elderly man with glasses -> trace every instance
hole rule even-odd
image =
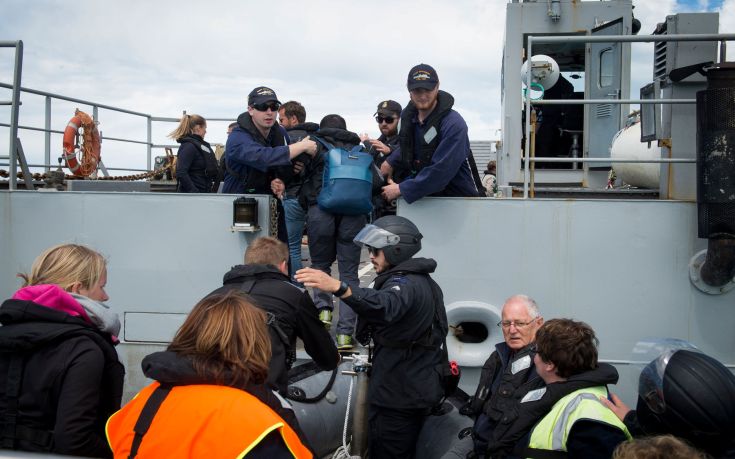
[[[527,295],[518,294],[507,299],[502,309],[502,319],[497,325],[502,328],[504,341],[496,345],[496,349],[484,364],[476,393],[461,411],[476,418],[473,427],[461,431],[460,437],[465,438],[471,436],[471,442],[468,438],[457,444],[447,457],[470,457],[485,458],[489,448],[497,443],[497,439],[508,433],[519,413],[520,399],[530,391],[542,387],[544,383],[537,373],[534,364],[534,345],[536,333],[544,322],[535,301]]]

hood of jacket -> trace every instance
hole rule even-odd
[[[249,264],[245,265],[237,265],[231,268],[223,277],[223,285],[241,282],[250,277],[267,278],[272,278],[286,281],[287,283],[289,281],[289,277],[281,272],[277,267],[269,264]]]
[[[274,146],[283,145],[284,141],[277,141],[277,136],[282,132],[280,125],[276,121],[270,129],[268,134],[268,138],[265,138],[255,126],[249,113],[247,112],[243,112],[238,116],[237,121],[239,127],[249,133],[255,141],[265,146]]]
[[[84,328],[95,330],[93,326],[79,316],[73,316],[65,312],[55,310],[28,300],[9,299],[0,304],[0,321],[3,325],[0,329],[0,348],[12,351],[27,351],[43,346],[50,342],[75,329]]]
[[[437,266],[437,262],[433,259],[418,257],[407,260],[378,275],[375,279],[374,286],[377,290],[382,286],[384,282],[391,278],[391,276],[401,273],[430,274],[434,272]]]
[[[319,129],[319,124],[312,122],[305,122],[286,129],[292,142],[298,141],[309,135],[316,133]]]
[[[351,148],[361,143],[359,136],[356,133],[342,129],[336,128],[323,128],[316,131],[315,135],[322,138],[337,147],[344,147],[348,146]]]
[[[58,312],[78,318],[100,330],[113,336],[112,340],[116,342],[121,327],[118,314],[112,311],[106,304],[91,299],[82,295],[67,292],[57,285],[53,284],[40,284],[20,288],[11,299],[24,301]],[[16,314],[12,313],[8,316],[8,320],[16,320],[20,322],[32,321],[36,318],[20,317],[15,317]],[[23,308],[23,314],[27,314],[29,309],[35,314],[50,316],[42,311],[33,312],[36,308]]]
[[[159,382],[163,385],[170,385],[174,386],[185,385],[210,384],[227,386],[236,388],[247,391],[259,398],[263,399],[261,394],[271,391],[265,385],[251,382],[242,387],[237,386],[225,383],[218,383],[213,377],[198,375],[193,366],[191,360],[187,357],[171,351],[163,351],[153,353],[147,356],[142,360],[141,365],[144,375]],[[231,380],[227,371],[222,377],[226,381]]]

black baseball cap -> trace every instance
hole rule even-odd
[[[379,114],[389,116],[396,115],[400,115],[402,109],[401,105],[397,102],[392,100],[387,100],[379,103],[376,112],[374,116]]]
[[[407,84],[408,90],[411,91],[418,88],[425,88],[423,89],[433,90],[439,82],[438,76],[434,68],[429,65],[421,63],[415,66],[411,69],[408,75]]]
[[[276,94],[273,90],[269,88],[264,86],[260,86],[252,90],[248,96],[248,106],[252,106],[256,104],[266,103],[272,101],[274,101],[280,104],[280,101],[278,101]]]

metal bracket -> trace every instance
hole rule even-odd
[[[16,152],[19,163],[23,174],[25,187],[29,190],[35,190],[33,183],[33,181],[24,152],[20,138],[16,138]],[[11,171],[12,174],[15,174],[15,171]]]
[[[700,274],[702,266],[706,259],[707,251],[706,249],[699,252],[692,257],[689,263],[689,275],[691,283],[698,289],[703,292],[712,295],[718,295],[726,293],[735,288],[735,278],[723,286],[718,287],[710,286],[703,281]]]

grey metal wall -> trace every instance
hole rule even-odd
[[[688,275],[688,263],[692,255],[705,247],[705,241],[696,238],[696,208],[694,203],[666,201],[614,201],[427,198],[410,205],[400,200],[399,213],[415,222],[424,235],[422,255],[438,260],[436,279],[443,289],[446,304],[461,301],[481,301],[500,308],[507,297],[517,293],[526,293],[537,300],[545,318],[564,317],[586,321],[595,329],[600,340],[600,357],[606,360],[629,361],[634,344],[641,338],[655,336],[687,339],[725,364],[735,364],[735,291],[719,296],[709,296],[691,286]],[[635,400],[635,369],[623,363],[617,366],[621,372],[620,390],[629,403]]]
[[[8,299],[20,285],[15,273],[28,271],[35,257],[47,247],[64,242],[75,242],[89,245],[108,257],[108,304],[121,315],[123,343],[118,349],[128,374],[126,399],[146,383],[139,370],[140,360],[147,354],[163,347],[162,343],[169,341],[193,305],[208,292],[221,285],[223,274],[232,266],[241,262],[249,240],[268,233],[268,197],[259,196],[259,220],[262,231],[258,233],[231,233],[234,195],[199,195],[140,193],[69,192],[53,193],[18,191],[11,192],[3,191],[0,195],[0,297]]]
[[[545,318],[570,317],[589,322],[598,333],[602,360],[629,361],[634,343],[643,337],[663,336],[687,339],[707,353],[732,366],[735,361],[735,291],[720,296],[709,296],[690,286],[687,267],[691,256],[706,246],[696,236],[695,203],[665,201],[617,201],[426,198],[410,205],[400,201],[398,213],[414,220],[424,235],[422,255],[437,259],[439,266],[435,277],[444,290],[446,302],[477,301],[500,307],[506,297],[523,291],[538,300]],[[17,191],[0,193],[0,294],[7,299],[19,285],[14,273],[28,270],[33,260],[45,247],[62,242],[75,241],[89,244],[109,256],[109,304],[125,318],[124,341],[119,350],[128,371],[128,391],[141,387],[146,382],[138,370],[141,357],[163,346],[152,341],[167,340],[196,301],[221,283],[221,275],[231,266],[240,262],[247,242],[257,235],[230,232],[233,195],[179,195],[136,193],[48,193]],[[634,367],[623,363],[617,365],[622,375],[618,390],[629,403],[634,401]],[[260,226],[266,225],[267,197],[259,197]],[[463,387],[472,388],[472,377],[469,371]]]

